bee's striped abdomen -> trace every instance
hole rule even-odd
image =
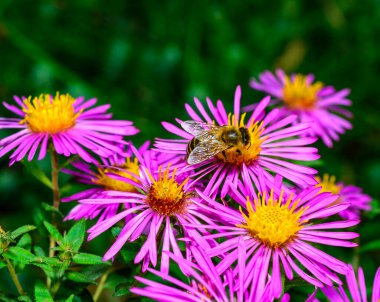
[[[248,145],[250,142],[249,130],[248,129],[244,127],[240,127],[239,130],[241,134],[242,142],[244,145]]]
[[[187,155],[186,153],[186,157],[187,159],[190,154],[199,143],[199,140],[195,138],[194,138],[188,143],[186,151]]]

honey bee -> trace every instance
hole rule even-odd
[[[250,145],[250,136],[249,131],[246,127],[228,126],[217,126],[215,125],[197,121],[185,121],[180,124],[184,130],[194,136],[187,146],[187,155],[186,157],[188,164],[193,165],[209,159],[212,157],[221,153],[223,157],[227,160],[226,152],[227,150],[235,147],[236,155],[241,155],[241,151],[240,148],[245,146]]]

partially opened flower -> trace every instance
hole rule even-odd
[[[352,301],[359,302],[366,302],[370,300],[367,297],[367,293],[366,284],[362,267],[358,268],[358,280],[355,276],[355,273],[351,265],[350,269],[346,277],[348,289],[349,290],[345,290],[341,285],[337,288],[330,286],[321,288],[321,290],[330,301],[337,302],[349,302],[351,297]],[[377,270],[373,283],[372,292],[372,297],[371,301],[376,302],[380,301],[380,266]],[[316,298],[314,301],[318,301]]]
[[[56,152],[65,156],[77,155],[87,162],[97,162],[88,151],[102,157],[108,157],[122,150],[118,147],[124,143],[123,136],[135,135],[138,131],[130,121],[111,120],[111,114],[106,112],[111,105],[103,105],[89,109],[96,104],[96,99],[86,100],[82,96],[76,99],[68,94],[61,94],[57,93],[54,97],[48,94],[43,94],[38,97],[31,97],[25,98],[13,97],[18,106],[16,106],[3,102],[3,106],[20,117],[16,118],[0,118],[0,129],[19,129],[16,133],[5,138],[0,141],[0,157],[14,150],[10,157],[10,165],[27,157],[30,162],[40,148],[38,159],[44,159],[50,141]]]
[[[240,106],[241,90],[239,85],[235,91],[234,110],[233,115],[227,113],[222,102],[218,101],[215,106],[208,98],[207,103],[211,116],[197,98],[195,104],[200,113],[200,116],[186,103],[186,109],[192,120],[184,123],[178,120],[189,133],[172,124],[164,122],[163,125],[168,131],[181,137],[179,140],[161,139],[156,140],[155,146],[159,151],[178,154],[183,159],[192,148],[189,158],[206,159],[197,161],[191,168],[198,168],[199,178],[211,175],[205,191],[206,195],[215,194],[221,190],[222,196],[225,196],[228,190],[228,183],[236,183],[240,178],[246,183],[253,183],[258,186],[258,174],[262,175],[262,181],[270,186],[273,182],[273,175],[267,172],[276,173],[301,186],[305,186],[316,183],[313,176],[317,171],[311,168],[291,162],[292,160],[303,161],[311,161],[319,158],[316,148],[308,147],[315,139],[298,137],[308,132],[309,123],[301,123],[294,126],[290,125],[298,118],[294,115],[290,115],[278,121],[278,112],[277,108],[266,115],[265,110],[270,100],[269,96],[263,99],[249,117],[245,119],[246,114],[240,114]],[[221,129],[218,133],[210,132],[209,128]],[[227,142],[225,136],[235,139],[233,143]],[[214,153],[214,147],[221,151]],[[205,130],[199,129],[203,125]]]
[[[81,161],[76,161],[71,164],[76,170],[72,170],[67,168],[61,171],[72,175],[76,178],[78,182],[93,186],[92,187],[68,197],[63,198],[61,202],[66,202],[89,198],[94,199],[107,197],[107,191],[137,192],[135,186],[121,179],[116,179],[115,176],[126,178],[136,182],[139,181],[132,175],[139,175],[139,161],[133,155],[130,148],[123,156],[116,154],[108,159],[103,158],[103,164],[94,167]],[[98,223],[117,214],[120,204],[77,204],[64,219],[68,220],[72,219],[77,220],[84,218],[87,219],[93,219],[99,215]],[[149,142],[147,142],[139,148],[139,153],[143,155],[148,150]]]
[[[346,120],[353,115],[347,109],[341,106],[350,106],[351,102],[347,97],[350,92],[349,88],[337,91],[331,86],[325,86],[320,82],[314,82],[314,75],[310,74],[307,75],[295,74],[288,76],[280,69],[274,74],[268,71],[263,72],[259,77],[261,83],[254,79],[250,82],[250,86],[254,89],[264,92],[273,96],[279,101],[280,109],[280,116],[285,117],[292,113],[298,116],[297,123],[312,122],[312,125],[307,134],[312,137],[319,136],[328,147],[332,147],[334,140],[338,140],[340,134],[344,134],[347,129],[351,129],[352,125]]]
[[[178,263],[179,266],[187,272],[186,282],[152,269],[147,269],[152,273],[157,276],[161,277],[166,284],[140,277],[135,277],[140,283],[146,285],[144,288],[139,287],[135,287],[131,289],[133,293],[163,302],[181,301],[188,302],[186,301],[225,302],[264,301],[269,302],[275,300],[269,295],[269,285],[262,289],[262,293],[259,300],[253,299],[256,288],[253,287],[248,290],[244,290],[238,285],[244,283],[244,276],[240,275],[234,278],[231,271],[227,270],[225,274],[220,274],[208,255],[206,255],[202,249],[195,247],[193,243],[189,248],[193,257],[193,261],[191,262],[183,258],[179,258],[172,254],[169,255],[172,260]],[[244,267],[245,263],[240,263]]]
[[[349,219],[360,219],[360,210],[368,211],[372,209],[370,203],[372,199],[369,195],[363,193],[361,188],[351,185],[346,185],[342,182],[335,183],[337,177],[333,176],[329,176],[328,174],[324,174],[322,179],[319,177],[316,178],[318,182],[317,187],[320,187],[321,192],[331,192],[340,196],[334,203],[335,204],[343,202],[344,203],[348,203],[351,205],[346,209],[338,213],[342,218]]]
[[[115,242],[104,256],[104,261],[113,258],[127,242],[132,242],[147,234],[147,239],[136,256],[135,263],[143,262],[143,271],[151,264],[156,267],[158,256],[158,251],[162,244],[161,267],[161,272],[167,272],[169,268],[169,259],[166,251],[173,251],[178,257],[182,256],[176,237],[182,237],[193,232],[192,228],[183,228],[183,223],[200,224],[199,218],[211,224],[211,220],[199,213],[195,202],[194,187],[184,175],[177,175],[176,169],[170,171],[169,167],[165,168],[158,165],[154,151],[146,152],[143,159],[136,149],[135,155],[140,163],[140,175],[133,175],[136,181],[129,178],[120,177],[121,180],[131,184],[136,188],[138,192],[107,191],[107,197],[81,200],[81,204],[90,205],[124,204],[128,205],[117,214],[98,223],[89,230],[89,240],[99,235],[120,221],[125,223]]]
[[[335,232],[336,229],[344,229],[358,224],[359,220],[336,221],[321,223],[317,219],[328,217],[347,208],[349,204],[340,203],[331,207],[331,204],[339,197],[330,193],[319,193],[319,188],[310,187],[297,194],[285,192],[280,186],[271,190],[270,194],[263,193],[256,198],[254,192],[241,194],[235,192],[234,197],[240,199],[240,204],[246,199],[246,209],[242,208],[238,211],[217,202],[200,192],[199,195],[205,199],[208,203],[199,205],[203,210],[212,213],[215,220],[219,221],[219,225],[199,226],[217,232],[204,238],[225,238],[220,244],[206,251],[211,256],[216,256],[222,258],[217,268],[220,275],[229,267],[234,267],[234,276],[244,274],[245,278],[244,288],[251,286],[262,288],[266,284],[269,273],[271,279],[271,289],[274,297],[278,298],[282,291],[282,273],[284,272],[287,279],[293,279],[294,272],[308,282],[316,286],[332,285],[334,282],[341,283],[336,273],[346,274],[349,268],[346,264],[313,246],[309,242],[334,246],[353,247],[357,245],[348,240],[358,237],[358,233],[348,232]],[[244,257],[246,264],[246,268],[243,272],[238,264],[240,255],[238,244],[242,237],[244,239],[246,250]]]

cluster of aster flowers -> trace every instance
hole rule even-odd
[[[104,260],[113,259],[124,246],[139,239],[143,242],[134,259],[134,264],[140,264],[143,272],[148,271],[162,278],[162,283],[137,276],[140,285],[130,290],[135,294],[161,301],[271,301],[278,299],[289,301],[289,294],[284,293],[283,280],[292,280],[296,275],[316,287],[316,291],[308,296],[308,301],[317,301],[315,295],[319,290],[334,301],[349,299],[344,291],[342,277],[346,277],[349,290],[355,301],[366,301],[363,272],[359,270],[359,292],[353,268],[348,264],[323,251],[323,245],[351,248],[357,246],[355,239],[359,235],[349,229],[360,222],[361,210],[370,211],[370,197],[362,192],[360,188],[335,181],[335,177],[327,175],[317,177],[318,171],[309,165],[320,157],[317,149],[312,144],[320,138],[329,148],[351,125],[348,119],[352,114],[343,106],[350,106],[349,89],[338,90],[315,81],[312,75],[287,75],[279,69],[275,74],[267,71],[259,77],[260,81],[252,80],[250,87],[268,93],[260,102],[241,108],[241,87],[236,88],[232,112],[228,112],[223,101],[214,102],[207,98],[204,104],[195,97],[193,106],[185,103],[188,120],[175,119],[176,123],[162,122],[163,127],[178,138],[174,139],[157,138],[152,149],[148,142],[138,148],[123,139],[139,132],[130,121],[113,121],[106,105],[95,107],[96,99],[73,98],[69,95],[42,95],[36,98],[14,97],[18,106],[2,103],[20,118],[0,118],[0,127],[20,130],[0,141],[0,157],[11,151],[10,163],[27,158],[30,162],[39,148],[38,160],[44,158],[48,149],[67,157],[76,155],[76,159],[64,171],[91,188],[64,198],[63,202],[79,201],[65,219],[95,219],[94,225],[88,230],[90,240],[117,225],[122,227],[114,242],[104,255]],[[170,266],[172,262],[177,264],[186,277],[181,280],[171,276]],[[373,291],[373,302],[380,298],[380,279],[378,270]]]

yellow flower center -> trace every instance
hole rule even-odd
[[[339,194],[342,188],[340,185],[335,184],[336,178],[336,177],[332,175],[330,177],[328,174],[324,174],[322,180],[320,177],[316,177],[316,179],[318,183],[316,186],[321,188],[320,193],[325,192],[330,192],[334,194]]]
[[[175,180],[176,169],[174,169],[171,176],[169,176],[169,168],[162,172],[160,165],[158,177],[156,181],[148,171],[148,174],[153,183],[150,188],[148,194],[146,201],[149,206],[156,212],[160,214],[165,216],[169,216],[177,214],[185,214],[187,207],[187,198],[190,196],[184,192],[183,187],[187,183],[188,179],[187,179],[180,184]]]
[[[138,180],[130,174],[128,172],[138,175],[139,173],[139,163],[136,157],[133,161],[128,157],[123,165],[117,166],[117,168],[112,168],[98,169],[99,174],[97,175],[97,179],[92,181],[99,185],[103,186],[104,189],[109,190],[113,190],[125,192],[136,192],[136,188],[131,184],[121,180],[116,179],[108,175],[110,173],[115,174],[134,181],[138,183]]]
[[[60,95],[58,92],[55,97],[52,97],[48,94],[42,94],[38,97],[33,98],[29,97],[23,101],[25,106],[21,109],[25,112],[25,117],[20,123],[22,124],[26,123],[27,127],[34,133],[43,133],[54,134],[62,132],[72,128],[75,124],[76,120],[81,113],[82,112],[74,113],[74,105],[75,99],[68,94]]]
[[[321,189],[319,193],[327,192],[331,192],[333,194],[340,194],[342,187],[343,186],[335,184],[336,178],[336,177],[332,175],[330,177],[328,174],[324,174],[322,180],[321,178],[317,176],[316,179],[318,183],[315,187],[320,187]],[[336,205],[340,203],[342,198],[338,197],[330,206]]]
[[[273,188],[269,198],[267,201],[265,195],[261,196],[256,200],[254,200],[255,210],[247,197],[247,203],[248,215],[245,215],[240,208],[246,223],[236,226],[247,229],[251,236],[259,240],[269,247],[274,248],[280,247],[295,238],[299,230],[303,229],[303,224],[307,222],[307,220],[300,221],[300,218],[307,208],[302,207],[296,211],[295,209],[299,201],[294,202],[291,207],[290,205],[293,197],[291,194],[285,203],[283,203],[283,191],[282,191],[278,200],[274,199],[273,192]]]
[[[217,154],[215,158],[225,163],[232,164],[238,166],[244,163],[248,165],[254,162],[258,157],[261,151],[261,145],[266,138],[262,138],[261,135],[264,130],[261,123],[252,123],[246,127],[244,122],[245,116],[245,112],[241,117],[238,125],[234,124],[234,115],[229,114],[228,119],[228,125],[225,129],[225,131],[234,130],[238,134],[238,138],[237,143],[232,144],[232,146],[226,150]],[[248,142],[245,144],[240,128],[244,128],[247,130],[248,138],[247,137]]]
[[[285,85],[283,89],[283,99],[287,107],[291,109],[313,109],[317,99],[317,95],[323,86],[322,82],[317,82],[313,84],[307,83],[306,76],[297,74],[292,82],[289,77],[286,76],[285,81]]]

